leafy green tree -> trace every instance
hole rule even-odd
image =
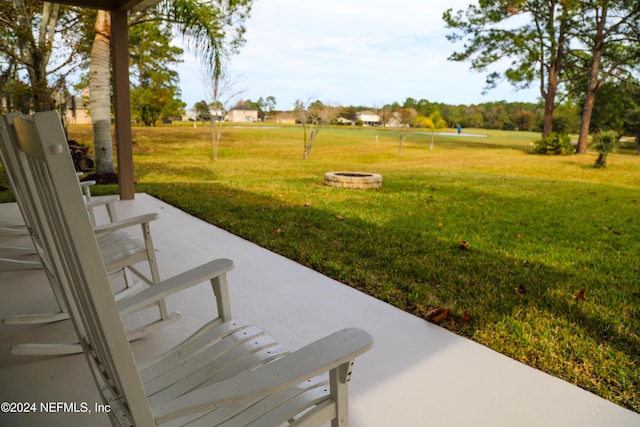
[[[486,127],[485,126],[483,111],[482,106],[473,105],[466,107],[465,113],[466,119],[459,124],[465,127],[482,128]]]
[[[266,99],[259,97],[257,101],[253,101],[249,100],[246,101],[248,107],[252,108],[258,111],[258,118],[263,121],[267,113],[272,113],[275,107],[276,103],[275,97],[269,95]]]
[[[472,70],[487,71],[492,65],[501,60],[510,60],[509,66],[502,72],[490,72],[487,77],[487,89],[492,88],[505,79],[518,88],[525,88],[536,80],[540,82],[540,94],[545,104],[543,134],[548,135],[552,132],[554,107],[561,83],[561,75],[568,42],[569,32],[580,2],[576,0],[519,0],[515,1],[493,0],[484,0],[478,5],[471,4],[466,11],[461,10],[454,14],[450,8],[442,15],[446,25],[455,31],[447,36],[451,42],[466,41],[462,50],[451,55],[449,60],[460,61],[470,60]]]
[[[407,97],[405,100],[403,106],[402,104],[402,108],[412,108],[416,110],[417,110],[418,102],[417,100],[411,97]]]
[[[210,119],[210,106],[205,100],[201,100],[194,104],[194,109],[196,113],[195,120],[204,122]]]
[[[554,123],[553,125],[556,132],[561,134],[578,133],[580,125],[580,108],[575,102],[564,102],[556,107],[554,114]]]
[[[443,129],[447,127],[447,123],[442,117],[439,111],[434,111],[427,117],[423,116],[419,116],[415,121],[416,126],[427,128],[431,130],[430,150],[433,150],[434,146],[434,137],[435,131],[439,129]]]
[[[265,100],[265,104],[267,111],[270,115],[274,113],[277,102],[275,97],[271,95],[272,96],[267,96]]]
[[[483,116],[483,120],[486,126],[490,128],[497,129],[502,129],[509,128],[510,119],[507,112],[506,106],[506,102],[502,101],[500,102],[492,102],[483,104],[484,109]]]
[[[170,118],[180,114],[184,109],[184,103],[178,100],[180,92],[178,85],[179,76],[177,72],[169,67],[180,62],[180,55],[184,52],[181,48],[171,45],[172,34],[169,26],[164,23],[141,22],[130,29],[130,60],[132,72],[131,108],[134,118],[146,126],[152,126],[160,120]]]
[[[0,62],[0,86],[8,107],[16,108],[26,112],[47,110],[62,106],[69,98],[67,88],[67,76],[83,59],[82,54],[86,53],[83,31],[86,22],[78,12],[78,8],[34,0],[14,0],[0,2]]]
[[[534,120],[534,114],[530,111],[522,109],[514,112],[511,119],[515,126],[517,130],[524,131],[530,131],[532,128]]]
[[[607,82],[602,85],[598,92],[598,96],[593,109],[590,126],[590,132],[596,132],[608,130],[614,130],[621,134],[624,132],[626,115],[628,111],[635,107],[635,101],[632,96],[632,89],[629,84],[621,83]]]
[[[624,133],[635,137],[637,155],[640,154],[640,82],[636,82],[636,83],[627,87],[627,93],[631,102],[627,109],[625,110]]]
[[[454,128],[458,124],[467,125],[463,124],[465,113],[464,106],[460,105],[450,105],[439,103],[437,108],[440,110],[443,117],[448,123],[448,127]]]
[[[611,130],[615,131],[619,135],[626,135],[636,137],[640,136],[640,82],[636,80],[629,80],[621,82],[605,82],[599,90],[597,99],[594,106],[591,122],[590,131],[594,133]]]
[[[338,115],[342,118],[354,122],[356,121],[356,116],[357,110],[355,106],[347,106],[349,107],[344,107],[340,108]]]
[[[579,138],[576,152],[586,154],[591,120],[595,106],[597,93],[605,83],[613,79],[620,80],[628,79],[638,71],[640,59],[640,3],[636,0],[589,0],[580,2],[580,18],[573,30],[580,45],[585,46],[587,50],[573,49],[571,58],[576,70],[586,77],[586,87],[583,88],[584,98]]]

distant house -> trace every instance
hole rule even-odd
[[[258,121],[258,111],[245,106],[238,106],[229,110],[227,120],[230,122],[242,122],[249,123]]]
[[[65,116],[64,118],[66,123],[75,124],[91,124],[92,121],[88,104],[89,100],[88,89],[83,90],[82,96],[74,96],[64,112]]]
[[[88,108],[83,106],[79,106],[74,109],[76,110],[68,109],[66,111],[66,122],[74,124],[91,124],[92,122],[91,116]]]
[[[290,112],[281,112],[274,114],[270,115],[265,118],[265,121],[280,124],[296,124],[296,118],[294,114]]]
[[[373,112],[369,111],[361,111],[356,113],[356,121],[361,122],[366,126],[379,126],[381,122],[379,115]]]
[[[186,121],[184,122],[191,121],[195,121],[197,116],[197,113],[195,109],[187,109],[182,116],[182,121]]]
[[[400,113],[396,112],[393,112],[385,125],[391,127],[408,127],[408,124],[402,124]]]
[[[209,117],[204,118],[205,121],[213,120],[218,121],[225,121],[225,115],[224,111],[220,109],[216,110],[211,108],[209,111]],[[199,121],[203,119],[202,117],[198,117],[198,111],[192,108],[185,111],[185,112],[181,117],[181,121],[196,121],[197,118]]]
[[[217,109],[210,109],[209,111],[211,119],[215,121],[224,121],[225,117],[225,115],[224,110],[220,109],[216,110]]]
[[[336,121],[338,124],[343,125],[354,125],[355,123],[354,121],[347,119],[343,117],[338,117]]]

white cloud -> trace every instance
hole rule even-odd
[[[345,105],[368,105],[404,101],[407,97],[454,104],[470,104],[504,99],[509,100],[535,101],[537,97],[536,89],[516,92],[507,83],[483,96],[484,75],[470,71],[468,63],[452,63],[446,59],[454,50],[454,45],[447,41],[442,14],[446,8],[465,9],[469,0],[450,0],[445,3],[420,0],[385,0],[351,1],[327,0],[316,2],[280,0],[255,0],[251,18],[247,22],[246,43],[239,54],[232,58],[229,69],[233,76],[242,76],[239,86],[247,89],[244,98],[255,99],[272,95],[276,97],[279,109],[291,109],[295,99],[312,97]],[[186,59],[180,70],[183,99],[190,106],[202,98],[202,86],[197,64],[191,59]]]

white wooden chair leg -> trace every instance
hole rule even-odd
[[[224,322],[232,320],[230,299],[229,295],[227,278],[225,274],[214,278],[211,281],[214,293],[216,296],[216,302],[218,311],[218,315]]]
[[[141,224],[144,241],[148,256],[148,262],[153,284],[158,284],[161,280],[159,270],[155,254],[155,250],[151,234],[149,223]],[[166,320],[170,319],[171,316],[166,305],[166,301],[163,299],[158,302],[161,319]]]
[[[330,371],[330,392],[332,400],[335,402],[336,408],[336,416],[332,421],[332,427],[348,427],[349,422],[348,405],[348,383],[350,380],[353,361],[349,361]]]

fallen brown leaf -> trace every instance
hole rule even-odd
[[[450,318],[452,312],[446,308],[438,307],[429,311],[426,316],[428,320],[434,323],[440,323]]]
[[[470,244],[468,242],[464,241],[460,241],[459,244],[460,249],[464,250],[468,250],[470,246]]]
[[[461,325],[463,326],[469,323],[473,320],[472,316],[469,314],[467,310],[466,309],[461,320]]]
[[[586,300],[585,295],[585,288],[581,288],[575,296],[576,301],[577,300],[581,300],[584,301]]]
[[[524,296],[526,293],[526,289],[523,285],[519,285],[519,286],[515,288],[516,295],[517,294],[521,296]]]
[[[273,232],[275,234],[281,234],[285,231],[281,228],[276,228],[278,229],[274,229]]]
[[[336,215],[336,218],[339,220],[344,220],[344,217],[341,215]]]

